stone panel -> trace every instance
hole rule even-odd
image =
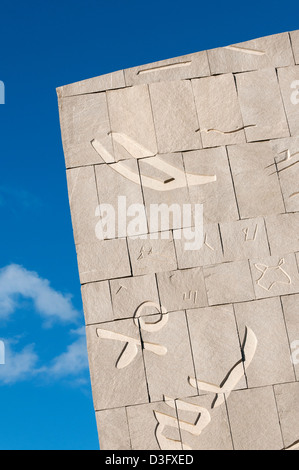
[[[290,67],[278,69],[278,73],[279,83],[282,95],[288,123],[290,131],[291,136],[299,136],[299,66],[293,66],[295,67]]]
[[[282,214],[270,216],[266,217],[266,223],[267,231],[271,253],[272,255],[283,254],[290,252],[291,253],[299,250],[299,240],[298,236],[299,230],[299,213],[292,213],[288,214]]]
[[[288,33],[284,33],[255,39],[232,45],[207,51],[212,74],[221,74],[231,72],[241,72],[262,69],[270,66],[277,67],[283,67],[293,65],[293,57],[289,39]]]
[[[127,409],[129,428],[133,450],[182,450],[179,428],[174,401],[165,401],[148,404],[135,406],[129,406]]]
[[[260,218],[249,219],[233,222],[220,224],[220,229],[223,243],[224,255],[224,261],[233,261],[258,257],[259,256],[266,256],[270,255],[267,235],[263,218],[259,217]]]
[[[292,31],[291,33],[290,31],[290,36],[291,42],[296,64],[299,64],[299,31]]]
[[[91,143],[95,139],[99,139],[108,152],[113,153],[112,143],[110,133],[111,129],[109,120],[106,96],[105,93],[76,96],[72,96],[59,100],[60,121],[66,168],[70,168],[100,163],[104,163],[102,156],[95,150]]]
[[[271,166],[272,170],[277,173],[280,184],[285,206],[287,212],[299,212],[299,187],[298,183],[299,179],[299,137],[291,137],[293,138],[282,139],[278,139],[271,142],[275,154],[273,163]]]
[[[195,397],[176,401],[177,411],[179,420],[181,437],[184,448],[187,446],[193,450],[233,450],[228,418],[225,405],[217,408],[211,408],[213,398],[206,396]],[[187,429],[185,423],[190,423],[194,425],[194,429]],[[203,419],[208,416],[207,411],[210,416],[210,421]]]
[[[72,219],[73,231],[75,243],[76,245],[82,243],[92,243],[96,242],[96,231],[95,231],[97,222],[96,211],[98,204],[98,199],[95,175],[95,171],[93,166],[88,166],[84,167],[78,167],[67,170],[67,179],[69,195],[69,201]]]
[[[289,448],[293,447],[296,442],[298,448],[299,434],[299,403],[298,399],[299,393],[299,382],[292,384],[283,384],[274,386],[275,394],[278,410],[284,444],[285,448]]]
[[[149,83],[185,79],[210,75],[210,72],[206,50],[198,53],[184,55],[179,57],[163,60],[149,64],[133,67],[124,71],[125,74],[126,84],[128,86],[144,83]]]
[[[87,342],[89,357],[89,361],[94,404],[96,411],[120,407],[148,402],[148,397],[145,373],[143,361],[139,329],[132,319],[128,319],[94,325],[87,326]]]
[[[194,308],[207,305],[207,299],[203,273],[202,268],[194,268],[192,269],[188,269],[165,272],[161,272],[157,274],[157,278],[161,302],[166,307],[167,311],[173,311],[177,308],[181,309]]]
[[[117,279],[110,281],[111,294],[113,307],[113,316],[117,319],[133,317],[135,314],[139,306],[145,302],[153,302],[159,305],[159,297],[157,287],[156,279],[154,274],[150,274],[150,275],[131,277]],[[156,313],[155,309],[146,308],[144,314]]]
[[[286,325],[288,334],[288,338],[290,343],[291,353],[291,358],[296,374],[297,380],[299,380],[299,312],[298,308],[299,302],[299,293],[294,295],[282,296],[281,298]]]
[[[209,384],[213,384],[219,387],[221,386],[230,370],[242,359],[241,348],[232,305],[226,305],[190,310],[187,311],[187,316],[190,333],[191,345],[194,357],[196,376],[197,380]],[[243,370],[242,374],[235,388],[242,388],[246,387]],[[198,384],[199,393],[208,393],[205,389]]]
[[[197,249],[188,249],[190,239],[195,238],[198,228],[192,227],[189,229],[186,228],[182,230],[174,230],[173,233],[174,240],[179,269],[190,268],[200,266],[205,266],[220,263],[224,261],[220,233],[218,224],[203,224],[203,232],[201,240],[199,238],[199,243],[202,242],[202,245]]]
[[[172,234],[169,230],[165,232],[157,233],[155,239],[151,233],[151,238],[144,239],[140,238],[132,238],[128,239],[129,252],[134,276],[147,274],[175,269],[177,269],[177,264]]]
[[[257,143],[246,144],[239,146],[229,146],[228,151],[239,210],[241,218],[248,218],[275,213],[280,213],[284,212],[284,205],[277,174],[274,172],[272,166],[274,157],[271,145],[267,142]]]
[[[205,179],[201,185],[189,185],[190,200],[192,204],[203,204],[203,214],[205,223],[213,223],[223,221],[238,220],[239,218],[228,159],[225,147],[216,147],[218,148],[206,149],[184,153],[183,156],[185,168],[187,173],[204,175]]]
[[[290,294],[299,292],[299,275],[294,252],[289,254],[277,256],[278,255],[252,260],[250,260],[250,263],[256,298],[274,297],[274,296]]]
[[[103,281],[101,282],[95,282],[82,285],[81,290],[82,297],[84,310],[85,320],[86,325],[98,323],[103,322],[112,321],[114,318],[112,306],[110,290],[108,281]]]
[[[115,72],[109,73],[101,76],[88,79],[84,80],[60,87],[57,90],[59,96],[64,97],[70,97],[75,95],[79,95],[91,93],[96,93],[105,91],[111,89],[115,89],[125,87],[124,70],[120,70]]]
[[[233,441],[235,450],[283,450],[283,445],[273,389],[272,387],[264,387],[232,392],[228,402],[228,412],[231,428]]]
[[[199,121],[200,131],[203,147],[213,147],[230,144],[240,144],[246,142],[245,137],[242,118],[233,74],[224,74],[200,79],[192,80],[192,82]]]
[[[290,349],[281,306],[279,297],[271,299],[266,299],[253,302],[240,303],[235,305],[235,309],[238,327],[241,336],[245,335],[245,327],[250,328],[254,333],[257,339],[257,348],[253,359],[246,372],[249,388],[270,385],[277,383],[291,382],[295,380],[294,371],[290,359]]]
[[[251,276],[248,261],[238,261],[230,263],[226,263],[205,267],[203,269],[208,301],[209,305],[213,305],[236,302],[253,300],[255,298]]]
[[[96,412],[96,418],[97,422],[100,445],[100,450],[131,450],[129,431],[126,413],[126,408],[114,408],[116,409],[105,410]]]
[[[147,85],[139,85],[137,86],[109,91],[107,93],[107,101],[111,126],[114,155],[114,160],[117,161],[132,158],[140,158],[146,156],[151,156],[157,154],[157,146],[150,100],[149,93]],[[99,142],[104,145],[102,141]]]
[[[149,86],[154,119],[157,138],[158,152],[163,154],[178,151],[197,149],[202,147],[200,133],[196,132],[199,127],[192,89],[190,81],[172,81],[166,82],[153,83]]]
[[[115,239],[113,240],[109,240],[99,241],[93,244],[81,244],[77,245],[77,254],[80,280],[82,285],[85,283],[122,277],[131,275],[131,270],[128,252],[127,244],[125,239]]]
[[[149,393],[151,401],[159,401],[164,399],[164,396],[173,398],[190,396],[198,394],[196,390],[192,387],[188,381],[188,376],[194,376],[194,368],[190,345],[188,329],[184,310],[165,314],[161,320],[161,315],[152,315],[149,317],[142,317],[141,324],[141,334],[144,345],[144,357]],[[147,348],[147,343],[154,343],[165,348],[162,355],[153,354],[151,350]],[[160,324],[164,320],[165,324],[160,329]],[[155,330],[151,331],[152,327]]]
[[[277,79],[275,68],[269,68],[256,71],[236,75],[238,95],[244,124],[247,142],[259,141],[273,138],[286,137],[290,135],[283,104]]]

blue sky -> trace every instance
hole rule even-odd
[[[56,87],[124,68],[298,28],[298,4],[272,1],[220,2],[153,0],[149,2],[132,1],[72,0],[34,0],[20,1],[0,0],[0,78],[6,86],[6,105],[0,105],[0,247],[0,336],[6,346],[6,364],[0,366],[0,449],[99,449],[87,365],[80,289],[67,195],[64,163],[57,109]]]

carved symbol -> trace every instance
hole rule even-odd
[[[295,156],[299,154],[299,152],[298,151],[292,154],[291,154],[289,149],[282,150],[284,151],[278,153],[278,155],[285,154],[285,158],[281,159],[282,160],[277,161],[277,157],[275,157],[275,162],[267,166],[266,168],[268,168],[274,165],[275,165],[276,169],[277,170],[270,174],[270,176],[274,175],[275,174],[279,175],[282,172],[288,170],[293,167],[299,163],[299,160],[292,162],[287,166],[284,167],[280,169],[278,169],[278,165],[284,162],[289,162]],[[299,191],[295,191],[287,197],[290,199],[299,195]]]
[[[203,430],[211,422],[211,416],[208,410],[205,408],[179,400],[175,402],[174,398],[164,397],[167,405],[175,409],[196,412],[198,415],[194,424],[180,420],[176,418],[160,412],[154,411],[155,416],[158,422],[155,435],[161,450],[180,450],[180,442],[166,437],[163,433],[166,426],[169,426],[178,429],[184,430],[195,436],[199,436]],[[209,392],[216,393],[216,396],[211,408],[217,407],[224,403],[225,396],[227,398],[240,380],[251,363],[255,354],[257,346],[257,339],[254,333],[250,328],[246,326],[242,347],[242,353],[243,359],[236,364],[228,373],[220,386],[201,381],[189,376],[188,380],[191,386],[197,389],[197,385],[202,390]],[[191,447],[182,442],[182,446],[184,450],[191,450]]]
[[[131,156],[137,160],[146,156],[146,163],[164,173],[170,176],[166,180],[162,181],[149,177],[141,175],[142,181],[142,185],[157,191],[167,191],[194,185],[201,185],[217,181],[216,175],[204,175],[187,173],[169,164],[157,156],[151,156],[152,152],[147,149],[125,134],[116,132],[110,132],[113,140],[122,146]],[[115,162],[113,157],[97,139],[93,139],[91,144],[96,151],[111,168],[129,180],[139,185],[141,185],[139,173],[131,170],[121,162]]]
[[[138,326],[138,318],[139,320],[140,328],[146,331],[150,332],[154,332],[158,331],[164,327],[168,321],[168,314],[166,309],[162,305],[161,310],[157,303],[150,301],[145,301],[138,307],[134,315],[134,319],[133,320],[136,326]],[[156,322],[146,322],[141,315],[143,310],[148,307],[154,307],[160,314],[160,319]]]
[[[278,155],[285,154],[286,154],[284,159],[283,159],[276,163],[282,163],[282,162],[290,160],[294,154],[292,156],[289,149],[287,149],[283,151],[278,153]]]
[[[259,286],[263,288],[264,290],[269,291],[277,284],[284,284],[289,285],[293,282],[290,277],[285,270],[281,267],[286,261],[282,258],[279,262],[277,266],[268,266],[264,264],[260,263],[254,264],[254,265],[258,271],[262,272],[262,274],[256,282]]]
[[[140,75],[146,73],[151,73],[162,70],[166,70],[169,69],[182,67],[190,65],[193,62],[191,61],[184,61],[186,62],[181,62],[172,64],[162,65],[140,70],[136,73],[136,75]]]
[[[207,235],[206,233],[204,239],[204,243],[211,251],[215,251],[213,247],[207,242]]]
[[[219,407],[224,401],[225,396],[227,398],[243,376],[245,371],[249,366],[252,361],[256,351],[257,345],[257,338],[251,329],[246,326],[242,349],[244,358],[233,367],[220,385],[220,386],[201,381],[189,376],[188,380],[191,386],[195,388],[198,386],[199,390],[203,390],[208,392],[215,393],[216,397],[212,407]]]
[[[257,55],[265,55],[265,51],[262,51],[254,49],[241,47],[234,45],[230,45],[223,48],[227,49],[248,54]]]
[[[146,249],[143,245],[140,250],[139,256],[138,256],[137,260],[139,260],[143,259],[147,256],[151,255],[153,251],[153,248],[151,247],[148,249]]]
[[[139,261],[148,257],[151,256],[156,259],[160,259],[163,258],[167,259],[167,255],[161,252],[154,253],[153,247],[151,246],[147,247],[143,245],[140,250],[137,259],[137,261]]]
[[[164,181],[164,184],[167,184],[175,180],[176,179],[172,177]]]
[[[284,449],[282,450],[298,450],[299,448],[299,440],[296,441],[292,444]]]
[[[274,174],[282,172],[291,168],[299,162],[299,160],[298,160],[283,168],[279,170],[277,167],[277,165],[290,160],[295,156],[299,154],[299,152],[298,151],[292,154],[291,154],[289,149],[286,149],[282,151],[277,154],[280,155],[285,154],[285,158],[281,159],[282,160],[277,161],[277,157],[275,157],[275,162],[274,162],[266,167],[265,169],[275,165],[276,167],[276,171],[270,174],[270,176]]]
[[[125,342],[126,344],[116,363],[116,368],[121,369],[129,365],[135,358],[138,352],[138,346],[150,351],[157,355],[165,355],[167,352],[167,348],[163,345],[147,342],[143,342],[139,339],[132,338],[122,334],[99,328],[97,328],[96,331],[97,336],[102,339],[107,339]],[[141,329],[151,332],[157,331],[164,327],[168,320],[168,315],[165,308],[161,306],[161,312],[159,305],[154,302],[146,301],[138,307],[134,315],[133,322],[138,328],[139,322]],[[155,307],[160,314],[160,318],[157,322],[153,323],[146,322],[141,316],[142,310],[147,307]]]
[[[189,411],[197,413],[197,416],[194,424],[181,420],[179,420],[175,417],[162,413],[158,411],[154,411],[154,414],[158,422],[158,425],[155,432],[156,438],[161,450],[181,450],[181,442],[176,440],[167,438],[163,433],[166,426],[172,427],[179,430],[183,430],[195,436],[199,436],[205,427],[210,423],[211,419],[209,411],[205,408],[180,400],[175,401],[174,399],[167,397],[163,397],[167,405],[174,409]],[[183,450],[190,450],[192,448],[182,442]]]
[[[121,290],[122,289],[128,290],[127,289],[125,286],[121,285],[120,286],[115,295],[117,295]]]
[[[243,229],[242,230],[245,235],[245,241],[255,241],[256,239],[256,237],[258,229],[258,225],[256,223],[255,229],[253,235],[253,236],[250,237],[249,233],[249,229],[248,227]]]
[[[286,157],[282,160],[281,160],[277,163],[280,163],[291,160],[293,157],[299,154],[299,152],[296,152],[291,155],[289,149],[288,149],[284,151],[279,154],[287,152],[286,153]],[[289,169],[296,165],[299,161],[299,160],[297,160],[289,165],[277,171],[279,173],[281,172]],[[289,199],[295,197],[299,195],[299,191],[297,191],[289,195]]]
[[[191,300],[192,297],[190,296],[193,296],[193,303],[195,304],[197,300],[198,292],[197,290],[195,291],[190,290],[189,293],[188,298],[187,296],[187,292],[184,292],[183,295],[183,300]]]
[[[257,127],[257,125],[255,124],[250,124],[252,125],[248,125],[240,127],[230,131],[224,131],[217,129],[212,129],[214,128],[208,129],[198,129],[194,132],[198,132],[198,131],[207,133],[214,132],[224,135],[227,135],[236,133],[251,127]]]
[[[278,173],[280,173],[291,168],[297,164],[298,162],[299,164],[299,160],[295,161],[297,162],[294,162],[288,166],[283,168],[280,170],[278,170]]]

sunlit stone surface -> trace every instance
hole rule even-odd
[[[61,129],[67,173],[68,190],[86,325],[91,381],[101,449],[194,450],[198,449],[274,450],[299,448],[299,71],[299,30],[135,67],[58,88]]]

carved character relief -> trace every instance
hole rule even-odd
[[[124,148],[131,156],[137,160],[146,157],[146,163],[154,168],[167,175],[167,179],[160,180],[143,175],[141,175],[141,181],[139,173],[131,170],[122,162],[115,162],[113,157],[101,143],[98,139],[91,140],[91,144],[96,151],[110,167],[112,169],[136,184],[140,185],[142,180],[142,186],[158,191],[168,191],[188,186],[208,184],[217,181],[216,175],[206,175],[187,173],[176,167],[166,162],[157,156],[152,157],[150,151],[125,134],[116,132],[110,132],[112,139]]]
[[[100,328],[96,328],[96,333],[99,339],[107,339],[126,343],[124,348],[116,362],[115,367],[119,369],[127,367],[134,359],[138,353],[138,347],[148,350],[157,355],[161,356],[167,354],[167,348],[164,346],[159,344],[148,342],[143,342],[139,339],[134,338],[115,332]],[[150,301],[145,301],[137,309],[134,315],[133,321],[136,327],[146,331],[153,332],[158,331],[164,327],[168,320],[168,314],[164,306],[160,310],[160,306],[154,302]],[[158,321],[153,323],[152,322],[148,322],[141,316],[142,312],[148,307],[153,307],[160,313],[160,317]]]
[[[191,450],[191,447],[184,443],[176,440],[167,438],[163,433],[166,427],[172,427],[179,430],[187,432],[195,436],[199,436],[205,427],[210,423],[211,419],[210,413],[206,408],[180,400],[175,400],[168,397],[164,397],[166,405],[176,410],[190,411],[196,413],[196,417],[194,423],[192,423],[177,419],[178,418],[154,410],[154,414],[158,422],[155,432],[156,438],[159,445],[160,449],[165,450],[187,450]]]
[[[205,408],[179,400],[175,400],[168,397],[163,397],[167,405],[177,410],[194,411],[197,415],[194,423],[185,422],[174,417],[157,411],[153,411],[158,422],[158,425],[155,432],[156,438],[161,450],[178,450],[182,448],[185,450],[191,450],[190,446],[183,442],[176,441],[168,438],[163,433],[167,426],[173,427],[182,430],[184,430],[195,436],[199,436],[204,429],[211,421],[210,411]],[[245,373],[246,369],[250,366],[256,351],[258,342],[255,334],[249,327],[245,327],[245,332],[242,347],[243,358],[232,367],[220,385],[216,385],[201,381],[189,376],[188,380],[191,386],[207,392],[215,393],[216,396],[211,406],[211,410],[223,404]]]
[[[256,283],[265,290],[269,291],[278,284],[283,284],[290,285],[292,282],[290,275],[281,267],[285,264],[285,260],[282,258],[276,266],[270,266],[260,263],[254,264],[255,268],[263,274],[256,281]]]

